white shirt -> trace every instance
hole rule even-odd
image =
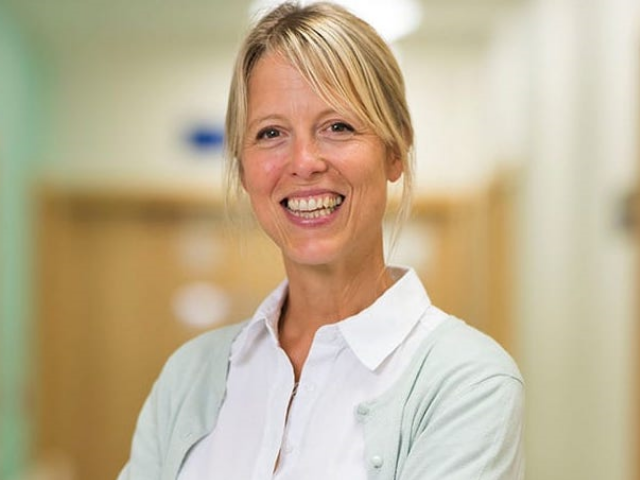
[[[376,397],[391,387],[408,364],[420,343],[447,316],[432,305],[414,270],[393,268],[391,274],[400,279],[370,306],[357,314],[337,323],[321,327],[316,333],[293,400],[294,380],[293,369],[277,338],[279,312],[287,292],[287,282],[280,285],[261,305],[252,319],[235,340],[232,349],[226,395],[215,429],[194,447],[180,473],[177,480],[327,480],[365,480],[364,443],[361,424],[357,423],[355,412],[358,404]]]

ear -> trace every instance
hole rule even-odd
[[[399,156],[395,154],[391,154],[388,158],[386,168],[387,180],[391,182],[396,182],[402,175],[404,170],[404,166],[402,161]]]

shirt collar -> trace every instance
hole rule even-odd
[[[431,304],[430,300],[416,272],[412,268],[389,267],[392,277],[399,279],[371,305],[360,312],[333,325],[338,329],[350,348],[363,365],[372,371],[378,368],[389,355],[400,346]],[[262,302],[247,325],[238,336],[233,347],[231,359],[240,361],[252,350],[252,346],[267,334],[271,337],[272,341],[278,345],[277,326],[282,306],[288,291],[288,282],[285,280]]]
[[[278,344],[277,331],[277,325],[279,320],[280,312],[288,291],[288,282],[285,280],[274,290],[267,296],[257,309],[251,319],[236,339],[233,346],[231,356],[232,361],[241,360],[251,351],[256,342],[264,335],[268,333],[276,344]]]
[[[415,271],[409,268],[390,267],[390,271],[395,278],[401,277],[371,305],[359,313],[340,322],[337,325],[350,348],[361,362],[372,371],[378,368],[389,355],[402,344],[431,304],[429,297]]]

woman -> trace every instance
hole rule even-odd
[[[169,360],[143,408],[133,440],[131,458],[119,479],[311,480],[316,479],[489,480],[522,478],[522,380],[514,363],[493,341],[433,306],[413,270],[387,266],[384,261],[382,223],[386,206],[388,183],[403,179],[403,205],[410,201],[413,130],[406,103],[402,76],[389,48],[369,25],[335,5],[321,3],[305,7],[285,4],[273,10],[252,29],[240,51],[232,82],[227,115],[227,150],[236,179],[250,199],[257,221],[282,251],[287,280],[268,297],[249,321],[205,334],[184,346]]]

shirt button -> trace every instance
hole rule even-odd
[[[357,413],[360,415],[364,416],[369,414],[370,410],[368,406],[364,405],[360,404],[362,405],[358,405],[357,409]]]
[[[377,469],[381,468],[383,464],[383,460],[381,456],[376,455],[371,458],[371,463],[373,467]]]

